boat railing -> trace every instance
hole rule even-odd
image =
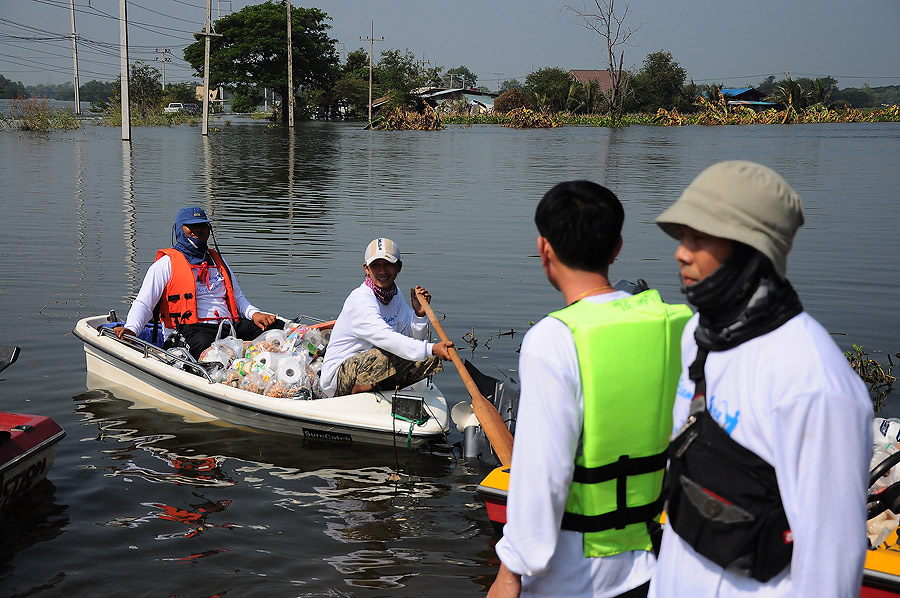
[[[143,357],[148,358],[152,357],[168,365],[181,364],[182,368],[188,368],[193,372],[207,379],[211,385],[217,382],[212,378],[207,370],[200,363],[183,358],[140,338],[130,335],[125,335],[121,338],[115,335],[112,328],[102,326],[97,328],[99,336],[107,336],[118,342],[137,350],[143,352]]]

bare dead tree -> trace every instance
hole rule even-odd
[[[623,111],[627,80],[623,73],[624,50],[620,50],[620,46],[627,45],[630,37],[640,29],[641,25],[635,28],[627,27],[625,21],[629,11],[629,5],[625,2],[621,15],[616,15],[616,0],[593,0],[594,8],[586,7],[580,10],[570,5],[564,5],[563,9],[570,10],[582,19],[584,27],[593,31],[605,41],[607,53],[608,70],[610,78],[611,88],[607,94],[607,109],[610,116],[617,117],[621,116]]]

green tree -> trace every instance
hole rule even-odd
[[[446,72],[446,80],[449,87],[457,86],[462,87],[475,87],[477,82],[477,75],[473,74],[466,66],[462,65],[461,66],[449,69]],[[453,75],[451,84],[450,75]]]
[[[505,80],[500,86],[498,92],[502,94],[503,93],[512,89],[522,90],[523,84],[516,79],[511,79],[509,80]]]
[[[346,61],[342,68],[342,73],[345,78],[364,80],[368,81],[369,69],[369,60],[368,53],[362,48],[348,53]]]
[[[91,102],[106,102],[113,91],[115,86],[114,82],[109,82],[92,80],[80,86],[80,100]]]
[[[0,98],[9,99],[21,97],[25,98],[29,97],[24,85],[20,82],[14,82],[1,75],[0,76]]]
[[[773,75],[769,75],[761,82],[755,88],[762,93],[766,94],[768,96],[774,93],[778,83]]]
[[[342,106],[346,111],[347,116],[351,118],[360,117],[366,111],[368,103],[368,81],[355,78],[344,77],[335,82],[333,87],[331,97],[333,102],[338,106]]]
[[[565,110],[570,94],[573,77],[568,71],[558,67],[545,67],[529,74],[526,78],[524,87],[528,95],[532,97],[537,108],[543,111],[559,112]]]
[[[163,93],[162,104],[166,105],[173,102],[182,103],[197,103],[196,92],[196,84],[184,82],[178,83],[168,83]]]
[[[414,105],[415,101],[412,91],[421,86],[422,80],[420,72],[416,64],[416,57],[410,50],[401,51],[393,49],[384,51],[375,69],[375,86],[379,95],[385,95],[389,96],[388,104],[393,107],[408,107]]]
[[[210,50],[210,87],[223,86],[233,90],[241,86],[272,88],[284,98],[302,88],[328,87],[337,76],[338,58],[332,40],[328,36],[327,14],[316,8],[291,7],[293,81],[294,89],[288,91],[287,76],[287,56],[286,3],[269,1],[249,6],[216,21],[215,30],[220,36],[211,37]],[[202,76],[204,67],[204,43],[202,35],[194,34],[197,41],[184,49],[184,57],[198,76]],[[287,122],[287,111],[282,110],[282,120]]]
[[[633,85],[633,98],[638,110],[655,112],[659,107],[669,110],[673,108],[684,108],[685,103],[682,91],[686,77],[686,70],[675,60],[670,52],[663,50],[648,54],[644,61],[643,66],[634,78]]]
[[[138,61],[130,65],[129,76],[129,95],[131,112],[141,117],[146,117],[160,112],[163,106],[164,99],[161,78],[161,73],[158,69],[140,61]],[[114,85],[113,91],[109,96],[108,110],[112,112],[119,112],[121,105],[121,76],[118,76]]]
[[[813,104],[820,104],[827,107],[829,106],[831,97],[836,89],[836,81],[830,77],[818,78],[812,81],[808,90],[809,101]]]

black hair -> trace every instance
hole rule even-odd
[[[606,273],[615,248],[620,238],[624,217],[624,210],[617,196],[607,188],[587,180],[576,180],[557,184],[544,195],[537,207],[534,219],[540,235],[545,237],[562,263],[572,268],[599,273]]]

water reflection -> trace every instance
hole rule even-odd
[[[136,260],[137,251],[135,230],[136,218],[134,179],[134,167],[131,142],[123,140],[122,145],[123,179],[123,218],[124,240],[127,291],[126,298],[136,295],[139,287],[139,270]]]
[[[52,540],[61,534],[70,522],[67,505],[57,504],[56,499],[56,487],[48,478],[34,486],[22,500],[5,506],[0,515],[0,565],[9,562],[18,554],[39,543]]]
[[[184,529],[178,532],[168,532],[155,535],[154,540],[169,540],[179,538],[192,538],[211,528],[222,528],[229,529],[235,526],[230,523],[215,524],[209,521],[211,516],[223,513],[232,502],[229,500],[212,501],[195,492],[191,494],[200,502],[193,502],[186,509],[163,503],[141,503],[146,507],[154,509],[139,517],[118,517],[110,521],[105,525],[137,528],[143,524],[158,521],[174,522]],[[189,558],[196,558],[197,554]],[[217,553],[222,551],[213,551]]]

